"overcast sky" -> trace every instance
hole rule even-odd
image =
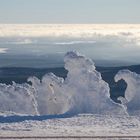
[[[56,23],[54,24],[61,23],[113,23],[140,23],[140,0],[0,0],[0,23]]]

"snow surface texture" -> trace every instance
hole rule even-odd
[[[10,136],[8,137],[16,136],[20,137],[33,136],[47,136],[45,137],[52,136],[114,136],[139,136],[140,128],[140,118],[135,116],[120,116],[100,115],[95,115],[85,114],[81,115],[80,115],[69,118],[49,119],[50,120],[36,121],[29,121],[10,123],[1,123],[0,126],[0,136]],[[127,139],[128,140],[128,138],[124,139],[126,140]]]
[[[83,56],[76,52],[68,52],[65,56],[64,60],[65,64],[65,69],[69,71],[66,79],[58,77],[51,73],[46,75],[40,80],[35,77],[31,77],[27,80],[33,84],[31,85],[27,83],[23,84],[18,84],[14,83],[11,85],[0,84],[0,109],[1,113],[6,114],[14,114],[39,115],[62,114],[66,113],[69,114],[90,113],[97,114],[123,115],[126,114],[126,108],[128,105],[128,111],[131,115],[131,109],[133,112],[133,105],[136,104],[134,109],[138,108],[137,104],[139,99],[138,92],[138,88],[139,82],[136,82],[139,80],[139,76],[128,71],[121,71],[116,75],[115,80],[117,81],[122,78],[127,81],[128,87],[126,93],[126,97],[127,103],[124,102],[124,99],[122,100],[123,104],[118,104],[114,102],[110,99],[109,89],[109,85],[102,78],[100,73],[96,71],[94,64],[91,60]]]

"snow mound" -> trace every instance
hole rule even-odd
[[[38,111],[36,109],[37,104],[33,94],[28,90],[29,89],[24,86],[26,85],[20,85],[13,82],[13,84],[12,85],[0,84],[0,112],[2,112],[8,114],[5,112],[14,112],[20,114],[28,114],[37,115],[38,113]]]
[[[68,95],[65,94],[63,89],[62,87],[64,79],[62,78],[60,78],[51,73],[44,75],[41,81],[37,78],[35,77],[31,77],[27,80],[29,81],[33,84],[32,85],[30,88],[30,92],[31,92],[35,93],[35,97],[37,101],[38,105],[37,109],[39,113],[39,114],[44,115],[49,114],[61,114],[65,113],[68,109]]]
[[[121,105],[114,102],[110,99],[109,89],[109,85],[103,80],[100,73],[96,71],[94,63],[89,59],[83,56],[76,52],[71,51],[67,53],[64,58],[65,65],[65,69],[69,71],[66,79],[58,77],[51,73],[46,75],[40,80],[35,77],[29,77],[28,80],[33,84],[29,85],[28,83],[24,84],[18,84],[14,83],[11,85],[0,84],[0,111],[9,111],[19,113],[34,115],[38,114],[42,115],[55,114],[62,114],[66,113],[73,114],[83,113],[106,114],[126,114],[125,109],[123,104]]]
[[[125,93],[125,98],[120,98],[120,99],[124,105],[126,105],[128,113],[131,115],[139,115],[140,113],[140,75],[135,73],[136,72],[132,72],[128,70],[121,70],[116,74],[115,79],[116,83],[117,82],[122,79],[127,83],[127,87]]]
[[[65,69],[67,69],[68,73],[67,77],[64,82],[64,89],[66,90],[67,94],[71,96],[70,101],[70,109],[69,111],[73,113],[85,113],[106,114],[121,114],[125,112],[123,106],[120,105],[114,102],[110,99],[110,96],[109,91],[110,91],[108,83],[107,83],[102,79],[101,75],[97,70],[96,72],[95,66],[92,60],[88,59],[84,56],[83,56],[76,52],[68,52],[65,57],[64,59],[65,65]]]

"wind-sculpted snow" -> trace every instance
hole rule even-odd
[[[36,99],[38,104],[38,109],[37,107],[38,112],[42,115],[49,114],[61,114],[65,113],[68,109],[68,99],[69,99],[67,94],[63,92],[63,83],[64,79],[62,78],[60,78],[51,73],[50,74],[46,74],[42,79],[41,81],[35,77],[31,77],[27,80],[32,82],[32,87],[30,87],[30,92],[34,92],[35,94]]]
[[[23,114],[27,114],[34,115],[39,113],[40,115],[51,114],[62,114],[66,113],[71,114],[85,113],[102,114],[126,114],[125,110],[124,105],[118,104],[114,102],[110,99],[109,89],[109,85],[102,79],[101,75],[95,68],[94,63],[90,60],[81,55],[76,52],[68,52],[65,56],[64,60],[65,64],[65,69],[69,71],[66,79],[58,77],[51,73],[46,75],[40,80],[35,77],[31,77],[27,80],[32,84],[19,84],[13,83],[13,85],[6,85],[0,84],[0,111],[6,112],[10,111]]]
[[[66,92],[70,95],[71,95],[70,101],[71,105],[70,112],[77,113],[84,113],[107,114],[105,113],[114,114],[120,114],[124,113],[124,111],[121,105],[114,103],[110,98],[109,89],[110,91],[109,86],[106,82],[102,80],[101,74],[95,70],[95,67],[93,62],[89,59],[87,59],[79,54],[78,53],[68,52],[65,57],[64,62],[65,60],[65,69],[69,70],[68,71],[68,74],[66,79],[64,83],[65,88],[63,88],[68,90]]]
[[[20,85],[13,82],[13,84],[12,85],[0,84],[0,112],[2,113],[6,112],[13,113],[24,114],[28,114],[37,115],[38,113],[36,109],[37,104],[33,94],[28,89],[25,85]]]
[[[120,98],[120,99],[124,105],[126,105],[128,113],[131,115],[139,115],[140,113],[140,75],[139,75],[134,72],[132,72],[128,70],[122,70],[118,72],[115,77],[115,81],[117,82],[122,79],[127,83],[127,87],[125,93],[125,98]]]

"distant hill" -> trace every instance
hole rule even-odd
[[[10,67],[6,68],[6,67],[4,68],[0,68],[0,83],[2,83],[11,84],[13,80],[14,81],[18,83],[22,83],[27,82],[27,78],[31,76],[35,76],[39,78],[40,78],[47,73],[50,73],[51,72],[57,75],[58,76],[65,78],[67,74],[67,71],[63,68],[28,68],[14,67]]]

